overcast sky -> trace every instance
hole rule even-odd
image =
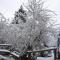
[[[12,18],[14,16],[14,12],[18,10],[18,9],[22,3],[26,3],[27,0],[0,0],[0,12],[3,13],[6,18]],[[60,20],[60,0],[45,0],[47,1],[45,5],[46,5],[46,7],[53,11],[55,11],[57,15],[57,19],[60,23],[59,18]]]

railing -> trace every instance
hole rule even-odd
[[[56,60],[56,52],[57,48],[45,48],[47,49],[37,50],[31,51],[27,51],[28,56],[28,60],[32,60],[31,57],[31,53],[43,52],[44,51],[49,51],[53,50],[54,52],[54,60]],[[3,52],[7,52],[19,58],[19,55],[16,54],[11,52],[12,51],[2,49],[4,50],[1,50],[0,48],[0,53],[2,51]],[[0,44],[0,46],[11,46],[11,44]]]
[[[27,51],[28,55],[28,60],[32,60],[31,57],[31,53],[33,53],[45,51],[49,51],[53,50],[54,52],[54,60],[56,60],[56,52],[57,48],[47,48],[45,49],[32,51]]]
[[[12,54],[10,55],[17,57],[15,58],[19,58],[19,55],[14,52],[12,52],[6,49],[0,49],[0,55],[1,53],[5,53]]]
[[[12,46],[12,44],[0,44],[0,46]]]
[[[12,44],[0,44],[0,49],[7,49],[11,48]]]

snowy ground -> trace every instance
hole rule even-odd
[[[4,59],[5,60],[16,60],[12,58],[13,57],[7,56],[8,57],[1,55],[0,56],[0,60]]]
[[[37,60],[54,60],[54,53],[52,51],[52,56],[50,57],[37,57]]]
[[[52,57],[37,57],[37,60],[54,60],[54,58]]]
[[[37,57],[37,60],[54,60],[54,58],[52,57]],[[0,55],[0,60],[2,58],[6,60],[16,60],[11,57],[7,57]]]
[[[54,55],[53,53],[51,57],[37,57],[37,60],[54,60]],[[8,56],[9,57],[0,55],[0,60],[1,60],[2,57],[4,60],[16,60],[12,57]]]
[[[37,57],[37,60],[54,60],[54,58],[52,57]],[[5,57],[1,55],[0,54],[0,59],[3,58],[6,60],[16,60],[11,57]]]

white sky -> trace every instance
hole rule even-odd
[[[22,2],[25,3],[26,3],[27,0],[0,0],[0,12],[3,13],[6,18],[12,18],[14,16],[14,12],[18,10],[18,9],[22,3]],[[51,10],[55,11],[58,16],[57,17],[57,18],[60,23],[59,18],[60,20],[60,0],[45,0],[47,1],[46,5],[48,9],[49,8]]]

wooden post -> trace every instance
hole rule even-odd
[[[31,53],[28,53],[28,60],[31,60]]]
[[[54,49],[54,60],[56,60],[56,49]]]

